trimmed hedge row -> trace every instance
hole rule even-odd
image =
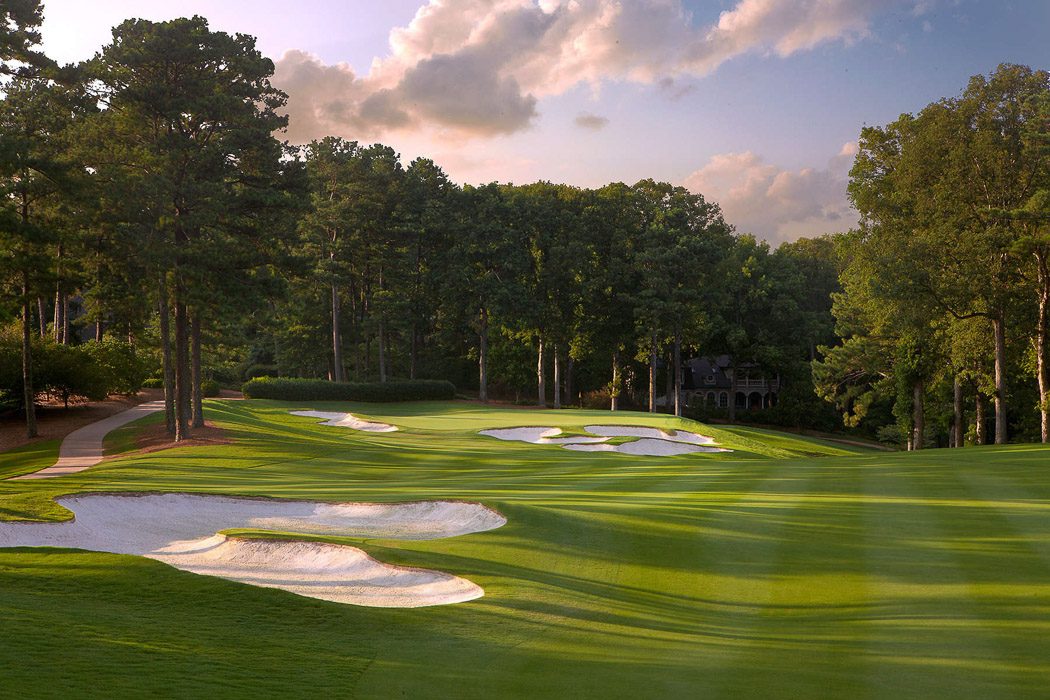
[[[440,380],[396,380],[383,383],[375,382],[346,383],[307,379],[269,378],[255,378],[243,384],[242,393],[246,399],[268,399],[290,401],[356,401],[377,403],[427,400],[450,400],[454,398],[455,388],[451,382]]]

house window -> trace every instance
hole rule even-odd
[[[715,392],[707,392],[706,399],[705,403],[708,403],[713,406],[716,405],[717,400]]]
[[[729,403],[728,394],[727,392],[722,392],[719,396],[719,408],[728,408]]]
[[[709,375],[705,377],[705,383],[711,385],[715,384],[715,376],[713,375]]]

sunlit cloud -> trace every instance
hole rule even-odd
[[[849,43],[868,37],[873,15],[893,5],[922,15],[932,3],[925,0],[740,0],[709,26],[696,26],[680,0],[429,0],[406,27],[394,28],[389,35],[390,54],[375,60],[364,75],[343,63],[329,65],[301,49],[288,51],[278,60],[273,83],[289,93],[290,139],[300,142],[332,133],[364,138],[395,132],[428,132],[453,138],[498,136],[529,129],[540,115],[537,105],[542,97],[561,94],[581,83],[598,90],[603,83],[624,81],[656,86],[672,100],[691,90],[686,80],[705,76],[733,58],[749,52],[784,57],[834,41]]]
[[[830,159],[826,169],[806,168],[796,172],[765,163],[761,157],[750,152],[716,155],[702,168],[693,172],[683,181],[686,187],[719,204],[727,221],[736,226],[737,232],[754,234],[757,238],[776,243],[847,230],[857,223],[857,214],[848,201],[846,193],[847,175],[857,151],[857,144],[851,142],[845,144],[837,155]]]

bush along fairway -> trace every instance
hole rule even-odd
[[[369,697],[1044,697],[1050,679],[1050,449],[1031,445],[887,454],[810,438],[703,425],[663,416],[627,412],[500,410],[460,402],[380,403],[208,401],[207,414],[236,442],[127,456],[67,477],[37,482],[0,481],[0,519],[61,519],[70,515],[51,498],[78,492],[159,491],[372,502],[448,499],[481,502],[508,518],[503,528],[442,539],[416,541],[281,534],[353,545],[384,563],[441,570],[482,586],[485,596],[465,603],[412,609],[367,608],[324,601],[182,571],[145,558],[49,548],[0,549],[0,696]],[[574,436],[594,425],[629,424],[700,432],[734,452],[660,457],[573,451],[477,435],[488,428],[555,426]],[[303,408],[346,413],[399,427],[396,432],[358,432],[289,413]],[[57,445],[0,455],[4,476],[22,473],[17,461],[43,462]],[[251,529],[231,532],[250,539],[265,534]]]

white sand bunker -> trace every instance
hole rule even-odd
[[[358,418],[349,413],[306,410],[290,411],[292,415],[327,419],[321,424],[348,428],[361,431],[372,432],[391,432],[399,430],[395,426],[383,423],[366,421]]]
[[[225,497],[177,493],[96,493],[62,497],[55,500],[75,513],[75,519],[59,523],[0,522],[0,547],[37,546],[67,547],[153,558],[183,570],[220,577],[257,586],[279,588],[308,597],[372,607],[415,607],[462,602],[483,596],[483,589],[470,581],[444,572],[383,564],[355,547],[317,542],[227,537],[216,532],[232,528],[253,528],[309,534],[404,539],[433,539],[494,529],[506,523],[504,516],[478,503],[431,501],[395,504],[338,503]]]
[[[584,427],[586,431],[598,437],[581,436],[569,437],[556,437],[562,434],[561,429],[554,427],[528,427],[481,430],[479,434],[506,440],[527,442],[533,444],[557,444],[568,450],[600,452],[616,452],[639,456],[666,456],[693,453],[732,452],[727,449],[715,446],[714,439],[691,432],[676,430],[668,433],[658,429],[638,426],[608,425],[593,425]],[[605,444],[610,437],[634,437],[640,439],[616,445]]]

